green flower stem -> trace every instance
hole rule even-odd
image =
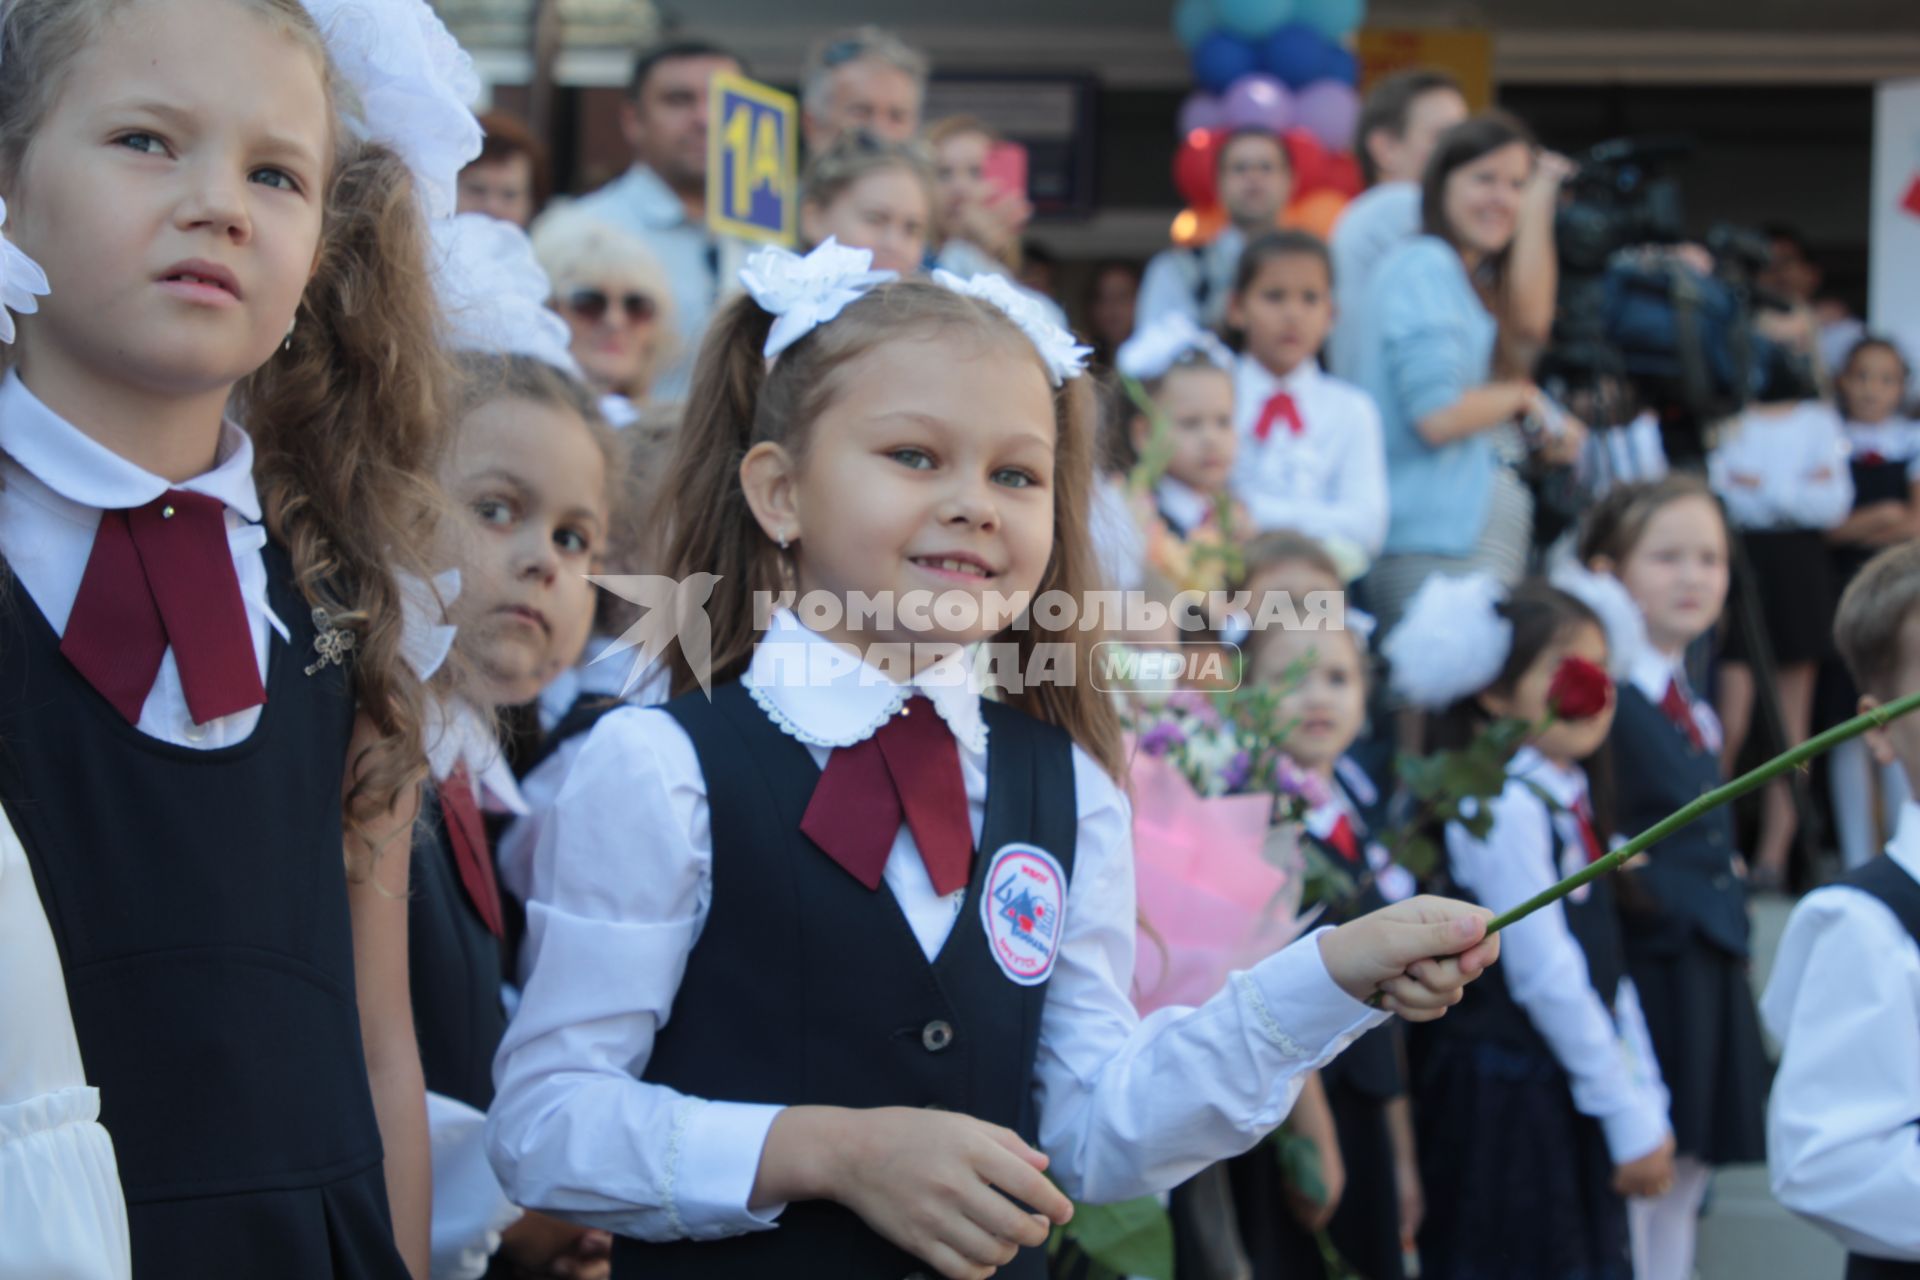
[[[1920,691],[1846,721],[1814,737],[1748,773],[1705,794],[1605,856],[1543,892],[1494,919],[1488,927],[1488,935],[1494,934],[1617,867],[1704,815],[1751,792],[1828,751],[1839,744],[1920,708]]]

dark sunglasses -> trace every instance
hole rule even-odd
[[[566,308],[587,322],[596,323],[604,319],[614,301],[606,290],[591,288],[572,290],[565,298]],[[652,297],[639,292],[629,292],[619,296],[618,301],[628,321],[637,324],[651,320],[656,314],[656,305]]]

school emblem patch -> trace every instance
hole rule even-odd
[[[1061,866],[1051,855],[1033,845],[1016,843],[1003,846],[991,859],[981,900],[983,921],[990,950],[997,965],[1013,983],[1029,986],[1041,984],[1050,976],[1063,932],[1066,878]]]

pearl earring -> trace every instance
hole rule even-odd
[[[787,550],[789,546],[789,536],[783,531],[777,538],[778,547],[783,551]]]
[[[292,337],[297,326],[297,316],[290,322],[283,341],[283,351],[290,351],[292,343]]]

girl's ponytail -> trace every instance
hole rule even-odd
[[[737,477],[742,458],[755,439],[768,366],[763,351],[773,318],[744,295],[723,309],[710,328],[698,356],[690,397],[654,515],[656,545],[666,546],[665,573],[679,581],[701,572],[719,575],[722,581],[707,607],[710,625],[712,681],[729,679],[747,666],[756,640],[751,602],[758,591],[776,592],[782,587],[778,555],[755,522]],[[671,688],[675,695],[698,686],[697,677],[679,646],[671,648]]]

